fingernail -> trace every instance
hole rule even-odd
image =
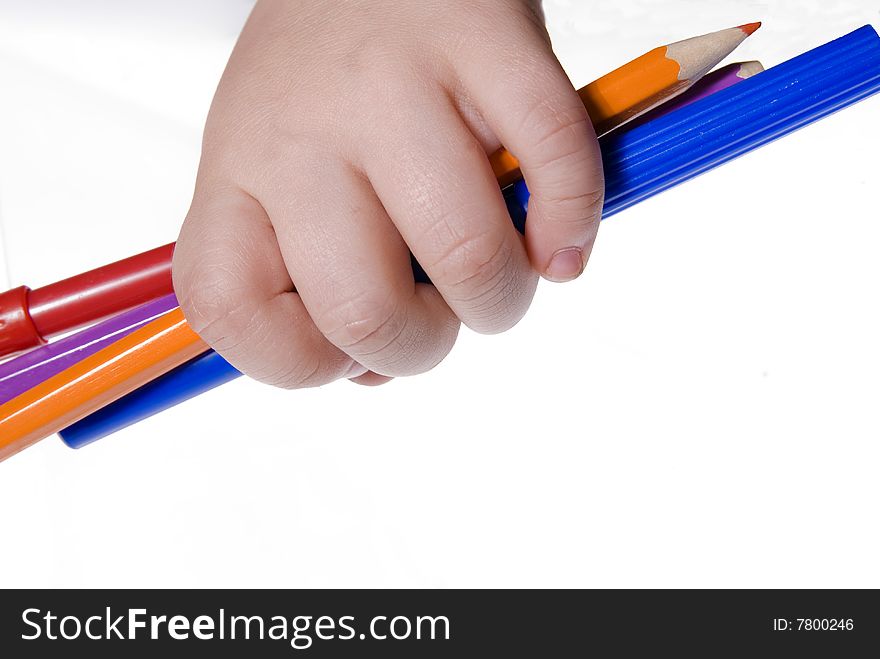
[[[368,372],[367,368],[357,362],[353,362],[352,366],[349,369],[342,377],[350,379],[361,376]]]
[[[579,248],[573,247],[559,250],[554,253],[546,270],[545,275],[547,279],[557,282],[564,282],[572,280],[578,277],[583,270],[585,264],[583,251]]]

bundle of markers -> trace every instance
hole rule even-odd
[[[0,356],[8,359],[0,365],[0,461],[51,434],[58,433],[69,446],[80,447],[238,377],[240,373],[215,352],[189,327],[174,297],[171,278],[173,243],[33,291],[23,286],[0,294]],[[761,24],[754,23],[658,47],[578,91],[600,136],[606,186],[604,218],[868,96],[880,90],[880,36],[868,25],[765,71],[759,62],[736,63],[709,72]],[[514,223],[523,232],[529,195],[514,156],[503,149],[490,157]],[[417,280],[428,281],[416,262],[413,269]]]

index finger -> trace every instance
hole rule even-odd
[[[482,115],[508,151],[517,158],[531,194],[526,232],[526,243],[532,266],[546,278],[555,281],[567,281],[578,276],[585,265],[597,233],[604,196],[604,179],[600,152],[594,128],[582,102],[537,26],[529,26],[520,37],[527,43],[520,47],[518,58],[493,61],[488,67],[465,67],[461,75]]]

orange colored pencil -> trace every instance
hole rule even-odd
[[[205,351],[209,348],[188,325],[178,307],[125,337],[0,406],[0,461],[55,433]]]
[[[684,40],[656,48],[585,86],[578,93],[587,110],[598,135],[605,133],[687,89],[729,54],[746,38],[759,28],[762,23],[756,22]],[[502,187],[519,178],[519,164],[516,158],[504,149],[500,149],[489,158]]]

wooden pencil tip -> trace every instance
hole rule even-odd
[[[748,36],[754,33],[757,29],[761,27],[762,22],[752,22],[754,23],[745,24],[737,27],[742,31]]]

